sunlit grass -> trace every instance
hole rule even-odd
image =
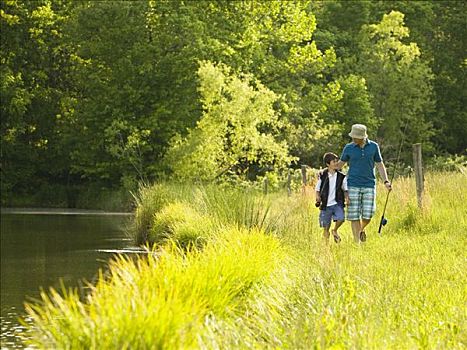
[[[203,332],[204,325],[211,318],[225,319],[244,312],[244,305],[252,289],[258,284],[271,284],[270,275],[279,268],[285,256],[278,240],[259,231],[249,231],[232,228],[218,234],[202,251],[192,250],[185,253],[170,244],[166,248],[151,252],[144,258],[134,259],[121,257],[111,263],[109,278],[101,277],[91,293],[82,302],[76,292],[67,292],[64,297],[53,291],[49,297],[44,293],[44,305],[28,306],[28,311],[35,324],[34,336],[30,344],[42,348],[114,349],[127,348],[143,349],[156,348],[194,348]]]
[[[28,310],[34,320],[32,344],[42,348],[89,348],[96,349],[125,348],[183,348],[244,349],[257,348],[320,349],[463,349],[467,347],[467,289],[465,268],[467,243],[465,210],[466,194],[461,188],[467,177],[459,173],[435,173],[426,175],[423,208],[418,208],[413,177],[396,179],[386,212],[388,223],[378,236],[379,221],[387,193],[381,184],[378,188],[378,210],[367,231],[369,240],[364,244],[354,244],[348,222],[339,230],[343,240],[339,245],[323,241],[312,196],[272,194],[264,198],[257,194],[214,191],[210,188],[166,192],[166,199],[160,201],[154,193],[151,206],[142,201],[148,234],[159,245],[147,257],[135,259],[121,257],[111,264],[108,278],[101,278],[90,294],[82,300],[77,292],[43,294],[44,305],[31,305]]]

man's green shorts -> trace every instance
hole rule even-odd
[[[356,187],[348,187],[348,190],[350,202],[349,206],[347,208],[347,220],[351,220],[351,221],[363,219],[371,219],[375,213],[376,209],[376,188]]]

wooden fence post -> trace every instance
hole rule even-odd
[[[265,195],[268,193],[268,179],[266,176],[263,181],[263,191]]]
[[[307,176],[307,172],[306,165],[301,165],[302,183],[302,194],[305,195],[306,193]]]
[[[307,173],[306,165],[301,165],[302,182],[302,185],[305,186],[307,181],[306,177]]]
[[[287,184],[287,191],[289,198],[291,195],[291,177],[292,179],[291,173],[291,169],[288,169]]]
[[[413,144],[413,158],[415,174],[417,196],[418,208],[422,208],[423,195],[424,189],[424,179],[422,163],[422,148],[420,143],[416,143],[418,144]]]

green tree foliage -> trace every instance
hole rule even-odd
[[[439,132],[440,137],[434,140],[439,149],[452,153],[465,153],[467,149],[467,113],[466,106],[467,102],[466,73],[467,69],[466,48],[467,24],[467,3],[463,1],[441,1],[433,3],[437,15],[432,44],[434,57],[433,68],[435,75],[434,87],[436,95],[436,110],[432,117],[434,126]]]
[[[149,6],[144,2],[100,2],[91,1],[82,3],[75,10],[67,28],[67,39],[75,48],[74,59],[77,67],[73,72],[73,83],[78,93],[79,100],[68,120],[68,135],[74,146],[71,153],[72,171],[91,181],[98,181],[108,186],[126,184],[126,179],[145,179],[154,167],[155,154],[161,150],[157,135],[160,123],[157,115],[158,87],[158,79],[149,34],[146,28],[146,12]]]
[[[187,88],[183,92],[184,104],[192,106],[190,122],[199,120],[201,111],[198,95],[192,93],[196,69],[192,69],[198,60],[209,60],[226,64],[237,74],[248,73],[253,75],[262,82],[265,86],[279,95],[279,99],[275,105],[283,122],[283,138],[288,142],[292,155],[299,156],[302,161],[309,161],[312,154],[316,157],[322,152],[320,141],[327,141],[333,119],[330,115],[327,103],[335,103],[337,85],[330,79],[330,70],[336,58],[332,48],[324,52],[318,50],[311,37],[316,25],[314,15],[307,10],[309,1],[287,2],[274,2],[230,1],[211,2],[205,1],[184,3],[170,2],[155,3],[152,10],[154,32],[163,33],[169,29],[168,36],[173,36],[174,26],[177,33],[184,33],[188,29],[191,37],[197,38],[184,43],[171,57],[171,66],[176,62],[181,62],[180,69],[185,73],[180,77]],[[167,30],[166,22],[172,23]],[[180,87],[174,87],[175,92]]]
[[[324,51],[332,49],[336,52],[335,60],[327,73],[328,78],[333,77],[337,82],[332,84],[338,87],[334,94],[333,103],[327,106],[323,123],[330,127],[325,142],[311,141],[321,150],[326,149],[338,151],[348,140],[348,133],[352,124],[363,123],[367,125],[370,130],[376,130],[380,124],[375,117],[366,80],[356,68],[356,63],[360,54],[359,41],[358,35],[363,24],[370,23],[371,3],[364,1],[312,1],[309,6],[309,10],[317,16],[317,27],[313,35],[317,46]]]
[[[209,61],[201,63],[198,72],[200,84],[199,89],[204,112],[196,127],[184,138],[179,136],[174,139],[172,148],[166,156],[175,177],[185,179],[214,180],[220,177],[233,176],[242,179],[253,179],[257,175],[268,171],[284,169],[293,159],[289,154],[286,141],[278,141],[280,126],[277,113],[273,110],[273,104],[278,99],[276,95],[250,76],[246,75],[240,78],[233,75],[228,67],[221,65],[216,66]]]
[[[77,54],[82,64],[76,76],[84,102],[77,107],[76,113],[85,142],[73,153],[74,169],[91,178],[102,178],[113,176],[108,180],[114,184],[122,174],[130,174],[135,165],[129,162],[131,153],[135,155],[133,161],[144,173],[145,177],[165,168],[161,160],[172,136],[179,133],[183,136],[201,118],[202,108],[197,90],[196,74],[198,61],[207,59],[227,64],[238,74],[247,73],[252,74],[271,90],[279,94],[280,98],[275,105],[283,122],[283,137],[289,144],[292,153],[307,161],[313,151],[316,158],[322,153],[320,140],[325,140],[333,126],[332,106],[340,96],[337,85],[329,77],[329,70],[335,60],[335,55],[332,49],[322,53],[311,40],[315,24],[314,16],[306,11],[307,2],[287,3],[272,3],[241,1],[235,2],[155,2],[143,3],[90,2],[76,11],[71,33],[80,33],[72,38],[79,49]]]
[[[320,48],[326,49],[333,47],[337,54],[338,60],[342,65],[342,59],[357,56],[359,51],[358,42],[357,37],[362,26],[371,22],[371,15],[372,3],[369,1],[315,1],[311,3],[310,8],[312,12],[316,14],[317,20],[317,29],[315,34],[315,38],[318,43]]]
[[[72,193],[82,186],[135,188],[137,180],[150,180],[169,174],[175,161],[184,157],[171,140],[177,135],[189,159],[196,159],[193,140],[201,138],[201,129],[217,125],[220,129],[210,135],[224,135],[226,148],[232,141],[222,123],[209,122],[215,106],[207,107],[200,82],[210,80],[199,75],[200,62],[209,61],[224,73],[227,88],[238,98],[247,90],[258,95],[271,111],[263,113],[273,119],[256,124],[260,141],[246,138],[244,149],[234,144],[232,162],[220,160],[225,173],[253,179],[272,168],[284,167],[283,159],[298,159],[298,163],[319,166],[323,151],[337,151],[347,142],[350,125],[356,122],[366,123],[387,150],[398,144],[406,121],[409,121],[407,142],[432,142],[438,151],[463,153],[466,147],[465,82],[465,3],[458,1],[242,1],[182,1],[148,0],[130,1],[0,0],[1,42],[1,164],[3,193],[32,193],[41,185],[58,184]],[[261,155],[254,142],[266,143],[270,150],[279,145],[278,159],[271,160],[271,152]],[[222,94],[217,97],[225,108],[234,108],[234,102]],[[269,134],[275,141],[269,144],[261,138]],[[169,148],[174,163],[164,161]],[[216,174],[214,167],[206,169],[209,178]],[[231,81],[247,88],[237,90]],[[236,156],[245,151],[242,160]],[[275,96],[266,102],[269,93]]]
[[[405,26],[410,29],[410,41],[415,42],[421,51],[421,60],[428,64],[434,75],[432,79],[434,108],[424,116],[434,127],[430,141],[436,146],[437,151],[456,153],[465,152],[467,135],[465,104],[465,31],[467,27],[466,10],[466,2],[459,1],[337,1],[317,1],[312,3],[311,8],[317,17],[318,24],[315,38],[320,48],[334,47],[338,57],[336,64],[336,71],[343,75],[359,73],[356,66],[360,52],[360,29],[363,25],[378,22],[383,16],[394,10],[403,13]]]
[[[353,74],[348,74],[350,75],[340,77],[338,81],[343,92],[339,113],[336,115],[341,123],[341,138],[348,141],[348,133],[352,125],[357,123],[361,123],[367,126],[369,130],[376,130],[379,126],[379,122],[374,116],[374,112],[371,103],[371,98],[367,87],[366,80],[361,76]]]
[[[14,192],[18,194],[37,190],[45,177],[52,176],[56,182],[68,183],[69,177],[68,155],[63,145],[61,122],[62,111],[68,97],[69,83],[67,79],[71,65],[68,48],[62,41],[65,15],[69,7],[59,1],[54,2],[43,0],[34,2],[12,1],[0,1],[0,15],[2,36],[0,53],[1,65],[1,128],[2,146],[1,151],[2,173],[2,193]]]
[[[380,23],[362,26],[360,46],[361,52],[359,59],[358,68],[361,74],[367,81],[372,98],[372,104],[376,118],[380,125],[378,136],[383,148],[396,150],[400,140],[404,136],[407,143],[422,142],[427,143],[432,133],[432,126],[428,121],[426,117],[433,107],[432,92],[432,84],[433,75],[427,64],[420,58],[421,53],[416,43],[404,43],[409,34],[409,29],[403,25],[404,14],[394,11],[384,16]],[[405,131],[405,135],[401,134]]]

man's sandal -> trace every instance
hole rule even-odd
[[[366,240],[366,235],[365,231],[361,231],[360,234],[360,240],[361,242],[365,242]]]

